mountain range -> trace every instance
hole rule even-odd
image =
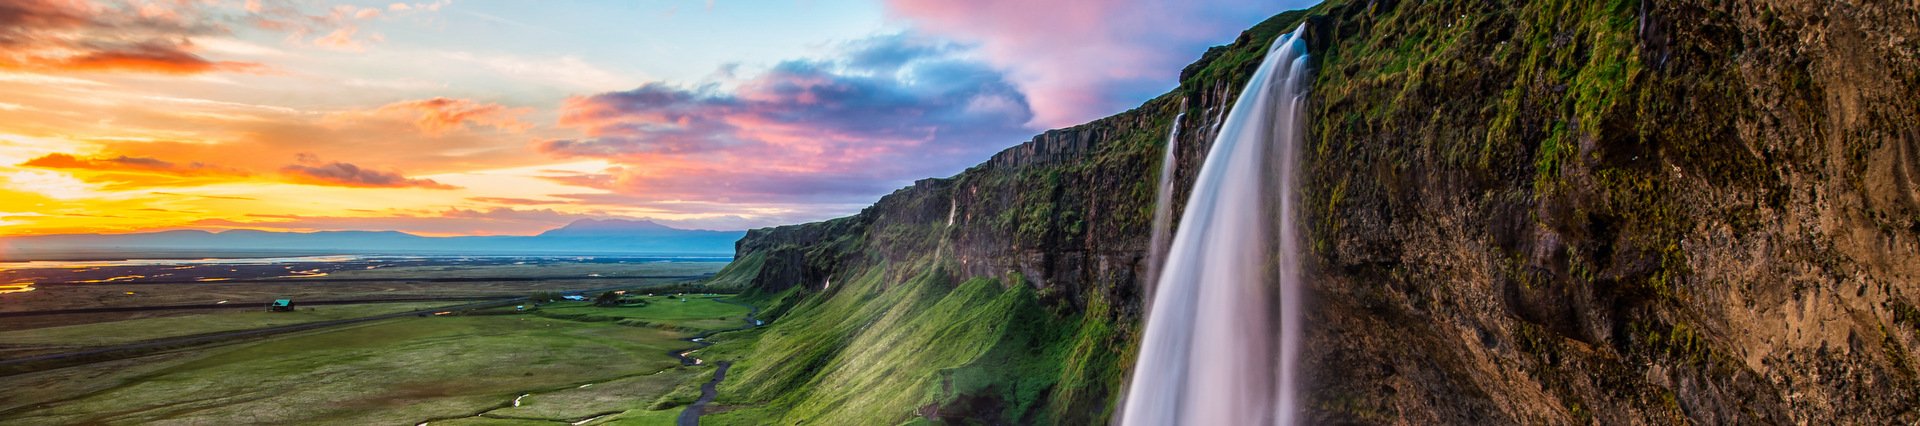
[[[679,229],[644,220],[585,219],[532,236],[483,236],[429,237],[394,231],[277,232],[253,230],[227,230],[223,231],[185,230],[122,234],[64,234],[0,238],[0,255],[8,259],[60,258],[103,253],[130,253],[148,256],[179,252],[208,253],[259,253],[444,254],[482,255],[501,254],[584,255],[633,254],[664,255],[731,255],[734,244],[745,232]]]

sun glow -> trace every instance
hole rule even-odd
[[[72,200],[97,196],[89,184],[65,173],[45,171],[17,171],[4,175],[4,181],[0,185],[5,188],[19,191],[35,193],[47,197],[62,200]]]

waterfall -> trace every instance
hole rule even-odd
[[[1148,277],[1157,277],[1165,261],[1172,230],[1171,223],[1174,174],[1177,168],[1177,156],[1178,144],[1182,122],[1185,116],[1186,102],[1183,98],[1179,114],[1174,117],[1169,134],[1158,183],[1156,187],[1157,193],[1150,240],[1148,272]],[[1149,282],[1143,292],[1145,300],[1152,301],[1154,288],[1153,283]]]
[[[1295,388],[1302,327],[1300,259],[1294,196],[1305,99],[1307,52],[1301,34],[1304,26],[1278,38],[1230,111],[1202,165],[1153,289],[1142,344],[1119,420],[1125,425],[1198,425],[1295,424],[1300,413]]]

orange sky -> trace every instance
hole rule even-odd
[[[625,193],[590,183],[633,165],[600,158],[561,158],[536,152],[535,142],[578,135],[578,131],[556,125],[557,106],[571,96],[636,87],[650,72],[638,66],[597,65],[573,55],[552,58],[526,52],[480,52],[482,46],[461,46],[458,36],[499,11],[472,4],[464,15],[453,2],[177,1],[23,0],[0,6],[0,132],[0,235],[127,232],[186,228],[295,230],[396,229],[427,235],[531,234],[582,218],[613,217],[649,218],[684,227],[732,229],[844,215],[849,206],[785,202],[743,203]],[[659,158],[663,170],[684,169],[684,158]],[[435,60],[404,63],[397,59],[425,56]]]
[[[825,219],[850,214],[914,179],[951,175],[1048,127],[1070,125],[1129,108],[1170,88],[1183,64],[1282,7],[1256,0],[1094,0],[1038,5],[1019,0],[950,3],[930,0],[551,2],[476,0],[0,0],[0,235],[133,232],[176,229],[397,230],[427,235],[532,234],[584,218],[644,218],[683,228],[740,229]]]

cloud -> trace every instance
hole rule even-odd
[[[415,126],[420,130],[430,135],[438,135],[467,125],[491,127],[512,132],[521,132],[531,128],[532,124],[520,121],[518,117],[531,112],[529,108],[511,108],[493,103],[484,103],[471,100],[436,97],[430,99],[396,102],[379,107],[375,112],[410,116]]]
[[[97,194],[89,184],[66,174],[55,172],[22,170],[0,175],[0,189],[26,192],[39,196],[57,200],[69,200],[95,197]]]
[[[160,192],[156,191],[151,194],[178,197],[190,197],[207,199],[226,200],[232,200],[253,201],[257,200],[256,198],[246,197],[197,194],[188,194],[165,192]]]
[[[320,163],[314,160],[311,164],[296,164],[283,167],[280,171],[284,179],[296,183],[315,185],[375,188],[397,188],[458,189],[458,187],[444,184],[428,179],[420,179],[408,178],[397,172],[386,172],[363,168],[349,163],[335,162]]]
[[[98,155],[156,158],[179,163],[194,161],[253,171],[268,179],[302,152],[349,163],[399,169],[422,174],[438,174],[469,170],[524,166],[552,161],[528,149],[530,139],[566,136],[572,133],[534,125],[523,116],[534,114],[534,109],[458,98],[424,98],[377,103],[350,109],[314,111],[231,101],[103,92],[97,97],[69,96],[22,99],[23,104],[50,111],[82,111],[86,114],[46,114],[28,119],[16,118],[9,123],[73,142],[13,155],[7,166],[55,151],[81,156]],[[24,110],[0,114],[32,116],[36,111]],[[103,107],[93,107],[88,102],[108,103]],[[111,128],[102,128],[105,119],[111,119]]]
[[[227,182],[248,177],[250,173],[238,169],[195,163],[182,164],[146,157],[113,156],[109,157],[81,157],[59,153],[45,155],[23,162],[18,166],[70,171],[75,179],[94,184],[102,184],[105,189],[112,190],[136,188],[193,186]]]
[[[442,59],[484,68],[518,81],[562,88],[572,91],[602,91],[634,86],[640,80],[627,75],[603,69],[577,56],[565,55],[550,57],[537,57],[519,56],[496,53],[477,54],[466,52],[448,52],[440,55]]]
[[[505,197],[468,197],[466,200],[483,203],[510,205],[549,205],[566,204],[566,201],[560,200],[540,200],[523,198]]]
[[[29,167],[102,171],[130,171],[145,172],[179,176],[245,176],[250,173],[236,169],[208,165],[201,163],[178,164],[153,158],[121,156],[97,158],[83,158],[61,153],[53,153],[29,160],[19,165]]]
[[[185,75],[221,72],[263,72],[269,69],[260,63],[211,59],[203,55],[194,39],[232,36],[231,23],[246,23],[258,29],[287,33],[290,43],[310,41],[315,47],[358,52],[385,38],[379,33],[361,35],[360,23],[393,14],[433,12],[451,2],[416,3],[403,10],[337,4],[314,15],[301,9],[302,3],[247,0],[237,10],[214,2],[178,0],[98,3],[86,0],[12,0],[0,2],[0,69],[42,72],[119,72]]]
[[[249,0],[243,8],[249,13],[242,19],[256,28],[272,31],[287,32],[287,42],[294,44],[310,41],[313,46],[331,50],[358,52],[364,51],[368,45],[384,41],[384,35],[377,33],[360,36],[360,23],[385,17],[414,13],[433,12],[451,2],[443,1],[431,4],[417,4],[409,6],[397,3],[384,7],[363,7],[345,4],[335,5],[321,13],[310,13],[302,9],[302,3],[292,2],[265,3],[253,0]],[[320,34],[309,41],[308,36]]]
[[[1278,2],[1246,0],[1092,0],[1061,2],[1038,2],[1026,0],[884,0],[890,17],[909,22],[919,32],[980,45],[988,61],[1011,70],[1012,79],[1032,97],[1037,126],[1048,127],[1068,126],[1124,110],[1174,87],[1180,68],[1199,56],[1208,46],[1230,42],[1242,30],[1274,14],[1292,8],[1310,6],[1313,1],[1291,0]]]
[[[209,229],[263,229],[292,231],[393,230],[425,235],[530,235],[563,226],[578,220],[589,219],[612,219],[651,220],[672,226],[688,222],[643,217],[597,213],[572,213],[546,209],[524,209],[502,208],[472,209],[450,208],[437,210],[414,210],[392,209],[366,212],[361,216],[315,215],[283,215],[253,214],[240,217],[204,219],[190,223],[187,227]]]
[[[600,158],[625,165],[600,174],[553,176],[549,180],[666,200],[721,200],[747,202],[805,200],[833,202],[874,197],[918,177],[953,172],[1032,133],[1024,124],[1033,118],[1025,96],[996,69],[965,57],[966,47],[907,34],[895,34],[840,45],[835,57],[783,61],[751,79],[692,86],[649,83],[631,90],[572,97],[563,104],[559,125],[580,130],[587,137],[541,141],[535,148],[556,157]]]
[[[324,36],[312,41],[315,45],[336,50],[351,51],[364,51],[364,46],[357,40],[353,39],[354,34],[359,30],[355,27],[344,27],[336,29]]]
[[[18,166],[73,171],[75,178],[83,182],[107,184],[106,189],[117,189],[194,186],[245,181],[263,180],[312,185],[372,188],[404,188],[455,189],[459,188],[428,179],[408,178],[397,172],[387,172],[364,168],[349,163],[320,161],[317,156],[306,154],[299,157],[301,163],[280,168],[278,175],[259,176],[245,170],[196,162],[183,164],[147,157],[115,156],[83,157],[55,152],[29,160]]]
[[[190,2],[152,2],[139,5],[123,4],[116,7],[102,6],[87,2],[47,0],[15,0],[0,3],[0,69],[36,71],[109,72],[131,72],[173,74],[195,74],[213,72],[250,72],[262,70],[264,66],[255,63],[211,60],[198,54],[190,37],[227,34],[227,29],[208,22],[218,22],[197,4]]]

